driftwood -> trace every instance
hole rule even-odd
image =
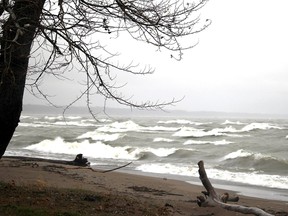
[[[130,162],[126,164],[115,168],[108,170],[100,171],[98,172],[105,173],[117,170],[125,167],[131,164],[133,162]]]
[[[205,197],[201,196],[197,196],[197,202],[200,207],[215,206],[219,206],[227,210],[238,212],[245,214],[253,214],[259,216],[274,216],[266,212],[261,209],[254,207],[249,207],[233,204],[229,204],[226,202],[231,201],[236,201],[236,202],[240,199],[237,197],[233,198],[229,198],[229,194],[225,193],[222,195],[217,194],[217,193],[211,183],[207,176],[204,166],[204,162],[203,161],[199,161],[198,163],[200,179],[202,183],[206,190],[205,192],[201,192],[203,193]]]
[[[83,154],[78,154],[72,163],[72,165],[81,166],[89,166],[90,164],[90,162],[88,162],[88,159],[83,157]]]
[[[83,154],[77,154],[74,160],[73,161],[57,160],[52,159],[36,158],[29,157],[13,156],[5,156],[2,158],[8,158],[19,159],[23,161],[36,162],[43,162],[54,163],[64,165],[71,165],[76,167],[69,167],[71,168],[65,167],[65,169],[88,169],[94,172],[105,173],[114,171],[125,167],[131,164],[133,162],[130,162],[124,165],[114,168],[107,170],[96,170],[91,167],[90,168],[90,163],[87,158],[83,157]],[[32,168],[40,166],[36,163],[32,163]]]
[[[107,170],[96,170],[91,167],[90,168],[90,163],[87,158],[83,157],[83,154],[78,154],[73,161],[57,160],[41,158],[24,157],[20,156],[5,156],[2,158],[7,158],[18,159],[25,162],[36,162],[31,164],[32,168],[39,167],[40,166],[36,163],[39,162],[43,162],[54,163],[64,165],[70,165],[74,167],[63,167],[61,168],[68,169],[88,169],[94,172],[103,173],[111,172],[125,167],[130,165],[133,162],[130,162],[121,166]]]
[[[7,158],[18,159],[25,162],[25,161],[34,162],[44,162],[60,164],[67,165],[79,166],[86,167],[84,166],[89,166],[90,164],[87,159],[83,157],[83,154],[78,154],[73,161],[58,160],[54,159],[37,158],[17,156],[3,156],[3,158]]]

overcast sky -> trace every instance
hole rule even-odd
[[[194,48],[184,53],[183,60],[179,62],[171,59],[169,53],[163,52],[155,52],[156,49],[145,44],[141,44],[125,39],[110,40],[109,45],[121,53],[123,58],[133,60],[144,65],[149,63],[156,69],[154,75],[134,77],[123,75],[118,76],[121,83],[128,82],[122,92],[128,96],[133,95],[134,100],[143,101],[148,100],[152,101],[161,100],[168,101],[174,98],[179,99],[185,96],[183,100],[171,108],[193,111],[214,111],[260,113],[271,113],[288,114],[288,108],[288,0],[282,0],[270,1],[266,0],[210,0],[200,13],[203,20],[212,19],[212,25],[204,32],[195,36],[192,40],[199,40],[199,44]],[[49,95],[58,95],[51,99],[56,103],[61,104],[70,103],[77,94],[78,89],[72,84],[60,84],[46,82]],[[24,100],[25,104],[37,104],[42,103],[26,92]],[[99,106],[104,105],[99,102]]]

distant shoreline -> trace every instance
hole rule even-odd
[[[233,119],[237,118],[242,119],[251,119],[249,118],[258,119],[288,119],[288,114],[270,114],[248,113],[241,113],[206,111],[196,111],[174,110],[170,110],[168,109],[164,111],[160,110],[143,110],[124,108],[112,108],[106,107],[104,112],[104,107],[95,107],[93,111],[96,113],[96,116],[113,116],[113,117],[117,116],[140,117],[177,117],[200,118],[229,118]],[[51,106],[39,105],[23,104],[23,110],[22,114],[55,114],[62,115],[65,107],[59,108],[53,107]],[[76,107],[70,107],[65,113],[66,115],[75,114],[92,116],[88,111],[87,107],[74,106]]]

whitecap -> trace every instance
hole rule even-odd
[[[158,121],[159,124],[177,124],[184,125],[186,124],[199,126],[200,125],[206,124],[208,123],[194,122],[187,120],[181,119],[177,119],[179,120],[172,120],[162,121]]]
[[[150,152],[159,157],[166,157],[174,153],[179,149],[175,148],[145,148],[143,149],[139,149],[142,153],[142,151],[145,152]]]
[[[48,123],[42,122],[38,122],[30,123],[20,122],[18,125],[21,127],[35,127],[33,128],[42,127],[51,127],[52,125]]]
[[[242,150],[244,149],[239,149],[239,150],[232,152],[228,154],[223,157],[223,160],[232,159],[247,157],[254,157],[255,160],[259,160],[265,158],[273,158],[269,155],[262,154],[260,153],[256,153],[248,151]]]
[[[58,121],[52,124],[59,126],[75,126],[84,127],[95,126],[95,124],[91,123],[86,123],[84,119],[83,121]]]
[[[206,144],[221,145],[225,145],[232,144],[235,142],[228,141],[224,139],[223,140],[213,141],[206,141],[192,140],[188,140],[182,144],[186,145],[197,145]]]
[[[172,142],[175,140],[171,139],[158,137],[159,138],[155,138],[154,137],[153,142]]]
[[[155,126],[153,127],[148,127],[142,128],[142,130],[155,131],[173,131],[171,132],[176,131],[180,129],[176,127],[167,127],[159,126]]]
[[[142,127],[130,120],[129,121],[119,122],[114,122],[110,124],[97,128],[98,131],[103,132],[110,132],[115,133],[120,132],[137,131],[138,131],[143,128]]]
[[[210,179],[224,180],[224,181],[244,183],[245,184],[261,186],[273,188],[288,189],[288,180],[287,176],[274,175],[270,175],[256,172],[233,172],[225,170],[221,170],[212,168],[205,168],[207,175]],[[175,164],[167,163],[163,164],[157,163],[150,163],[148,164],[143,164],[135,168],[135,169],[143,172],[165,174],[199,177],[198,167],[194,166],[189,166],[182,164]],[[257,179],[257,181],[254,180]]]
[[[239,121],[237,121],[233,122],[235,121],[225,120],[226,121],[221,124],[224,125],[241,125],[246,124]]]
[[[198,169],[194,167],[185,165],[183,164],[179,165],[178,163],[177,165],[169,163],[162,164],[158,163],[151,163],[147,164],[143,164],[135,168],[137,170],[144,172],[152,173],[169,174],[187,176],[197,176],[198,174]]]
[[[52,121],[50,120],[63,120],[63,116],[62,115],[60,116],[44,116],[44,119]]]
[[[30,150],[49,153],[58,154],[67,154],[76,155],[81,153],[88,157],[95,158],[123,159],[130,160],[136,160],[141,157],[140,152],[136,149],[131,148],[130,146],[118,147],[114,147],[103,143],[99,141],[95,143],[91,143],[87,140],[79,142],[68,142],[64,141],[64,139],[60,137],[57,137],[53,140],[44,140],[36,144],[30,145],[24,149]]]
[[[208,136],[219,136],[224,135],[224,134],[215,129],[209,131],[205,131],[201,129],[197,129],[190,127],[184,127],[179,130],[180,131],[175,132],[172,136],[183,137],[193,137],[197,138]]]
[[[274,175],[270,175],[256,172],[233,172],[225,170],[211,169],[206,169],[207,176],[212,179],[215,178],[213,179],[223,180],[231,182],[240,182],[245,184],[261,186],[267,187],[274,188],[288,189],[288,180],[287,176]],[[254,180],[257,179],[257,181]]]
[[[77,139],[84,139],[91,138],[92,140],[105,141],[114,141],[125,136],[125,135],[117,133],[112,134],[108,134],[95,131],[89,131],[91,132],[87,132],[77,137]]]
[[[249,124],[245,126],[240,130],[246,132],[247,132],[258,129],[261,130],[276,129],[283,129],[283,128],[278,126],[267,123],[252,123],[250,124]]]

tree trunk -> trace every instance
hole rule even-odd
[[[9,143],[19,122],[22,109],[22,103],[26,77],[28,66],[31,47],[39,23],[40,17],[44,4],[45,0],[16,0],[12,8],[6,8],[10,15],[8,19],[2,27],[2,34],[0,40],[1,44],[0,57],[0,159],[4,153]]]

